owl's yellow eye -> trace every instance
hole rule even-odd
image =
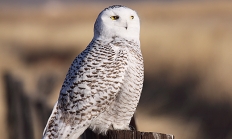
[[[110,18],[113,20],[115,20],[119,19],[119,16],[111,16]]]
[[[131,16],[131,19],[134,19],[134,16]]]

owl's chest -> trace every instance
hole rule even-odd
[[[140,49],[135,49],[137,48],[129,45],[124,45],[124,46],[117,49],[116,52],[115,59],[121,63],[119,64],[124,66],[124,83],[127,87],[127,85],[131,86],[135,86],[136,83],[138,86],[133,88],[135,88],[140,87],[143,81],[143,70],[144,72],[143,63],[143,58]]]
[[[123,59],[126,63],[128,69],[132,68],[134,71],[137,70],[141,70],[141,69],[137,67],[141,67],[142,69],[143,65],[143,60],[141,52],[141,50],[137,48],[133,48],[135,47],[128,45],[124,47],[118,49],[117,54],[116,58],[117,57],[123,57]]]

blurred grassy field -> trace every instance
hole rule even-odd
[[[232,6],[232,2],[227,1],[219,2],[184,2],[162,3],[125,3],[125,5],[137,11],[141,19],[141,45],[145,63],[145,80],[144,89],[139,107],[137,113],[137,120],[139,129],[143,131],[153,131],[173,134],[178,138],[189,139],[202,138],[206,139],[211,137],[228,139],[232,138],[232,126],[226,125],[231,123],[229,116],[221,117],[226,122],[222,125],[212,122],[216,121],[217,117],[210,117],[212,120],[208,122],[203,121],[213,115],[219,111],[213,109],[218,106],[222,106],[226,102],[227,111],[231,114],[232,84]],[[39,78],[47,74],[54,74],[57,78],[57,84],[51,96],[48,96],[49,103],[51,108],[57,99],[60,88],[69,66],[76,55],[80,53],[88,44],[91,40],[93,35],[93,25],[98,14],[101,10],[112,3],[89,4],[89,3],[82,4],[64,5],[57,3],[49,3],[40,7],[8,6],[1,5],[0,12],[0,73],[2,76],[5,71],[11,72],[18,77],[24,80],[26,89],[30,96],[35,97],[40,94],[36,91],[36,83]],[[7,129],[5,121],[6,113],[4,90],[3,81],[0,79],[0,113],[1,117],[0,122],[0,133],[7,133]],[[40,138],[43,129],[38,129],[35,134],[36,138]],[[225,130],[225,127],[227,132],[223,134],[217,134],[211,132]],[[204,112],[210,109],[212,112],[205,114]],[[7,134],[2,134],[3,138],[7,138]],[[213,129],[207,127],[212,123]],[[203,109],[199,109],[203,103]],[[224,110],[220,112],[224,115]],[[198,110],[201,110],[198,115]]]

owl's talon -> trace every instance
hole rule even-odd
[[[130,130],[135,131],[136,131],[136,128],[131,125],[129,125]]]

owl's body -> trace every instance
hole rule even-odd
[[[89,128],[98,133],[106,133],[107,130],[111,129],[128,130],[130,121],[136,109],[141,93],[143,82],[143,60],[140,48],[139,33],[139,19],[135,11],[123,6],[111,6],[100,13],[95,23],[94,32],[94,38],[84,51],[76,57],[69,70],[60,92],[59,98],[56,104],[45,128],[43,139],[76,139],[88,128]]]

